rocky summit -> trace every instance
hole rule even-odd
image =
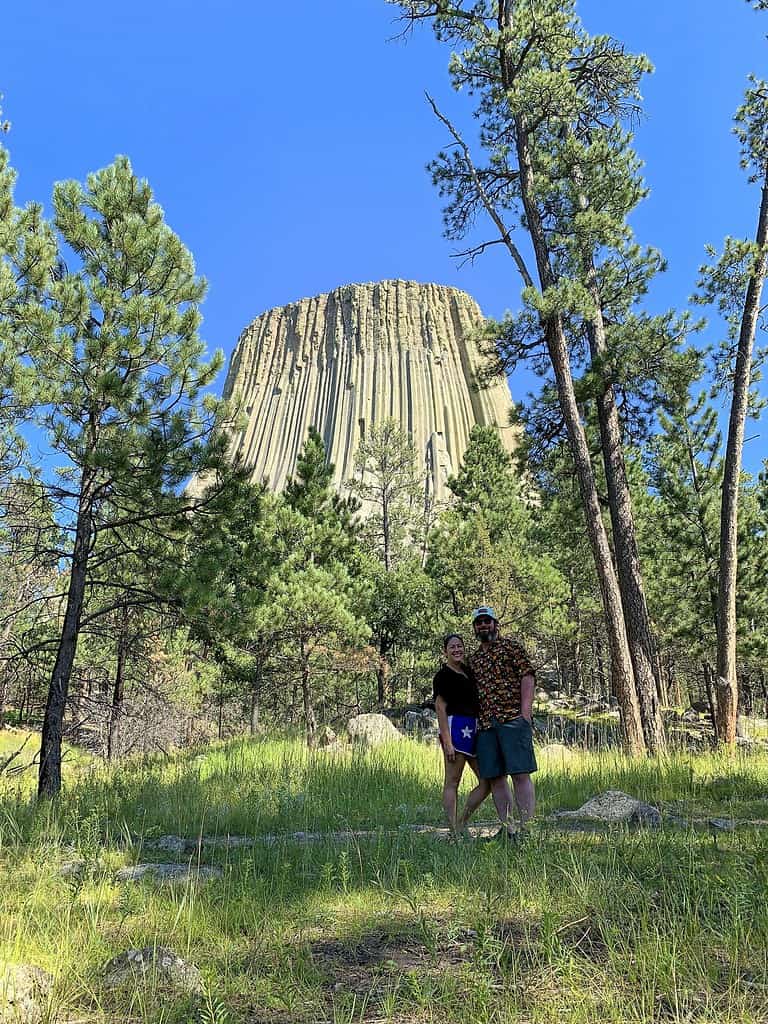
[[[348,285],[325,294],[271,310],[257,317],[243,332],[232,357],[223,394],[235,400],[245,423],[233,438],[233,450],[252,470],[253,478],[279,491],[293,474],[310,426],[318,428],[335,469],[335,487],[340,490],[353,477],[355,451],[370,428],[392,418],[411,435],[422,464],[427,493],[440,500],[446,497],[446,480],[458,470],[473,425],[496,426],[508,451],[514,447],[514,429],[508,424],[512,402],[506,381],[478,390],[475,377],[483,362],[474,337],[483,317],[476,302],[467,294],[450,287],[397,280]]]

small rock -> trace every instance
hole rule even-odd
[[[53,977],[36,966],[23,964],[0,963],[0,1024],[38,1024],[46,1016],[53,984]]]
[[[238,835],[228,835],[224,836],[205,836],[203,842],[206,847],[216,848],[233,849],[256,846],[259,840],[253,837]]]
[[[403,727],[405,732],[409,734],[420,732],[423,730],[425,724],[421,712],[413,711],[406,711],[403,721]]]
[[[60,865],[57,872],[60,877],[67,879],[78,879],[83,877],[86,871],[86,862],[82,860],[64,862]]]
[[[157,849],[169,853],[182,854],[190,852],[196,848],[197,842],[188,838],[174,835],[165,835],[155,839],[147,840],[144,845],[153,849]]]
[[[217,867],[204,866],[200,867],[176,864],[158,863],[149,863],[130,866],[117,871],[115,877],[118,882],[133,882],[149,876],[158,881],[199,881],[222,877],[222,870]]]
[[[337,740],[336,733],[328,724],[321,726],[316,735],[316,743],[319,748],[325,748],[334,745]]]
[[[609,710],[609,706],[605,701],[599,700],[594,700],[589,702],[583,706],[582,713],[589,715],[602,714]]]
[[[196,966],[185,961],[170,948],[158,946],[139,949],[130,949],[109,960],[104,969],[104,987],[111,990],[127,985],[133,986],[142,981],[153,981],[163,987],[175,989],[189,994],[198,995],[203,992],[203,980]]]
[[[708,822],[711,828],[717,831],[733,831],[736,827],[736,823],[733,819],[715,818],[711,818]]]

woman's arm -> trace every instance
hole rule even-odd
[[[447,704],[443,697],[438,695],[435,699],[435,707],[438,719],[439,730],[443,745],[443,749],[448,760],[451,761],[455,760],[456,753],[452,743],[447,713]]]

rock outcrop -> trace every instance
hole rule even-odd
[[[505,381],[478,391],[474,380],[482,360],[472,336],[483,316],[473,298],[455,288],[397,280],[340,287],[332,292],[265,312],[245,329],[232,356],[224,391],[239,406],[246,425],[233,437],[233,449],[251,469],[254,481],[265,481],[272,490],[281,490],[292,474],[311,425],[319,429],[336,472],[334,484],[339,491],[354,475],[354,456],[360,441],[373,426],[393,417],[411,436],[423,465],[426,491],[437,501],[446,498],[446,478],[457,471],[474,424],[496,426],[508,451],[514,447],[514,428],[508,425],[512,401]]]
[[[49,1005],[54,980],[48,973],[33,965],[0,962],[0,1024],[37,1024],[49,1015]]]
[[[199,970],[195,965],[185,961],[170,948],[159,946],[150,946],[140,949],[131,949],[111,959],[104,968],[103,984],[106,989],[118,989],[124,987],[134,990],[146,983],[150,983],[158,988],[172,990],[193,995],[200,995],[204,990],[203,980]]]

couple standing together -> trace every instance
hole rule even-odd
[[[470,816],[491,793],[502,826],[499,839],[512,839],[519,833],[514,816],[515,804],[522,825],[532,817],[535,807],[535,795],[531,774],[537,770],[532,743],[532,710],[535,676],[524,648],[513,640],[500,636],[498,620],[492,607],[482,606],[472,612],[472,626],[479,648],[467,658],[463,638],[458,634],[450,634],[444,641],[445,664],[434,677],[433,688],[445,768],[443,803],[451,829],[458,834],[463,833]],[[477,777],[477,784],[468,796],[462,815],[458,815],[458,788],[466,763]]]

